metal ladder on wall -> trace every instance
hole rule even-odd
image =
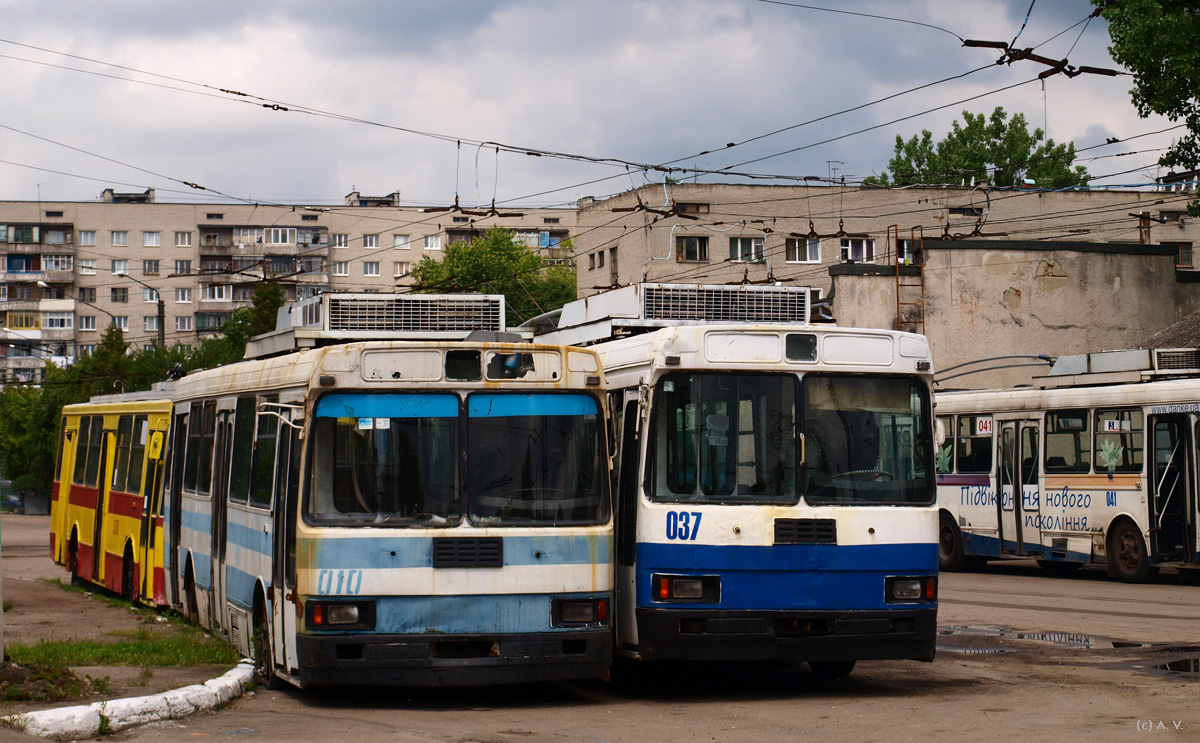
[[[887,236],[888,241],[887,254],[894,257],[896,284],[896,330],[925,334],[925,294],[924,271],[923,230],[920,226],[913,227],[905,256],[901,256],[898,224],[888,227]]]

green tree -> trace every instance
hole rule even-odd
[[[1159,163],[1165,167],[1193,170],[1200,167],[1200,19],[1200,5],[1194,0],[1092,0],[1095,5],[1102,6],[1102,16],[1107,22],[1112,44],[1109,49],[1112,58],[1134,74],[1134,87],[1131,92],[1132,100],[1140,116],[1144,118],[1153,113],[1161,114],[1174,122],[1183,122],[1188,131],[1160,157]],[[1200,216],[1200,198],[1188,205],[1191,215]]]
[[[513,232],[500,228],[489,228],[485,234],[469,242],[452,243],[446,247],[442,261],[426,256],[413,269],[416,293],[491,293],[504,295],[507,316],[510,323],[521,323],[537,315],[556,309],[576,298],[576,276],[574,267],[568,263],[547,265],[541,256],[523,243],[515,240]],[[559,246],[569,259],[570,245]]]
[[[1024,115],[1019,112],[1010,119],[1002,107],[997,107],[990,116],[963,111],[964,124],[954,121],[950,132],[935,145],[932,132],[925,130],[907,140],[897,134],[893,157],[889,162],[888,171],[866,179],[867,185],[902,186],[925,184],[954,184],[982,180],[1001,187],[1020,185],[1027,179],[1044,188],[1061,188],[1085,185],[1090,177],[1083,166],[1072,166],[1075,156],[1074,143],[1057,144],[1039,128],[1031,133]]]

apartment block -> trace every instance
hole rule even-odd
[[[5,255],[0,288],[0,382],[41,380],[46,360],[68,365],[76,355],[92,352],[108,325],[118,325],[132,345],[149,347],[158,342],[192,344],[219,331],[233,310],[251,304],[256,284],[271,278],[285,286],[290,300],[330,291],[392,292],[412,285],[411,269],[425,257],[439,261],[447,245],[477,237],[491,227],[503,227],[550,260],[561,260],[559,245],[574,235],[576,218],[574,209],[540,209],[511,211],[402,205],[399,193],[378,197],[349,193],[343,205],[186,204],[156,202],[154,191],[121,193],[108,189],[95,202],[0,202],[0,252]]]

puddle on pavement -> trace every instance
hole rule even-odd
[[[1154,666],[1155,670],[1163,670],[1177,673],[1192,674],[1200,674],[1200,658],[1190,658],[1188,659],[1182,659]]]
[[[952,638],[973,639],[992,637],[1003,640],[1016,640],[1032,642],[1068,649],[1081,649],[1088,650],[1145,647],[1143,643],[1130,642],[1086,634],[1055,632],[1018,632],[1009,627],[997,625],[973,625],[969,626],[947,626],[939,628],[937,649],[942,652],[974,654],[1017,652],[1017,649],[981,647],[976,643],[957,642]]]

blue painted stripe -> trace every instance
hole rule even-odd
[[[229,543],[253,552],[268,556],[272,556],[271,535],[262,531],[261,528],[257,529],[234,523],[229,523],[226,528],[228,544]]]
[[[211,556],[204,552],[197,551],[193,551],[192,554],[195,584],[198,589],[203,589],[207,590],[212,588],[212,561]]]
[[[1037,542],[1026,542],[1023,549],[1029,554],[1023,555],[1015,555],[1016,544],[1015,540],[1004,540],[1004,549],[1009,551],[1006,555],[1001,549],[998,537],[974,535],[964,532],[962,535],[965,554],[972,556],[1001,558],[1006,557],[1016,559],[1040,559],[1069,562],[1089,563],[1091,559],[1091,554],[1075,551],[1069,551],[1065,553],[1065,558],[1052,558],[1052,548]]]
[[[313,554],[313,562],[305,565],[314,569],[377,569],[426,568],[432,566],[432,536],[365,536],[360,538],[326,539],[301,539],[297,546],[301,555]],[[612,562],[613,542],[611,535],[570,536],[548,535],[502,537],[504,566],[607,564]]]
[[[936,574],[938,569],[938,549],[936,544],[849,545],[778,545],[766,547],[702,546],[644,543],[637,546],[637,606],[644,607],[714,608],[748,610],[862,610],[894,608],[898,605],[885,603],[885,581],[888,576],[904,575],[915,576]],[[721,595],[719,604],[665,604],[652,601],[651,577],[654,572],[690,575],[720,575]]]
[[[500,417],[561,415],[566,416],[594,415],[598,414],[598,405],[592,396],[581,394],[473,394],[468,399],[468,413],[470,417]]]
[[[246,609],[251,609],[257,577],[244,572],[232,565],[226,565],[225,573],[226,577],[225,588],[227,600],[231,603]]]
[[[605,593],[587,594],[563,593],[559,594],[524,594],[449,596],[384,597],[376,598],[376,633],[417,634],[494,634],[577,631],[577,628],[560,628],[550,627],[552,598],[591,598],[599,596],[609,598],[611,608],[611,594]]]
[[[331,393],[321,398],[316,405],[316,417],[349,418],[372,418],[379,417],[402,418],[424,418],[457,417],[459,413],[459,398],[452,394],[426,394],[422,393],[402,394],[371,394]]]
[[[182,513],[181,525],[183,529],[190,530],[207,536],[211,535],[211,524],[212,520],[210,512],[200,513],[189,511],[185,509]]]

